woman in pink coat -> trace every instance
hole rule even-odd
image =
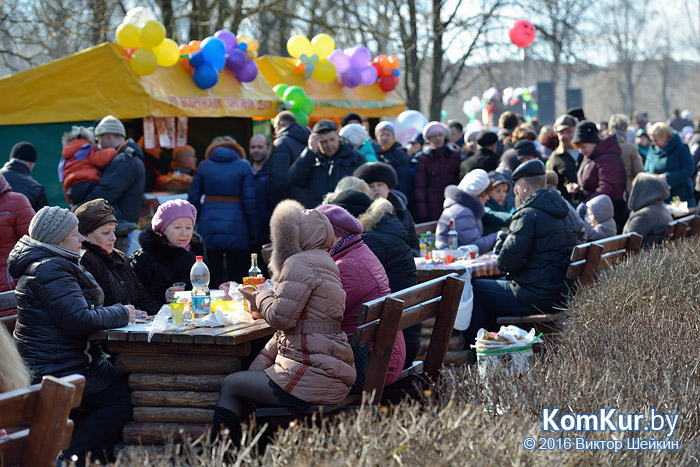
[[[391,292],[387,275],[380,261],[364,242],[361,237],[363,230],[362,224],[351,214],[342,207],[333,205],[323,205],[315,208],[327,216],[333,227],[335,238],[335,246],[331,249],[331,254],[338,267],[343,288],[346,293],[345,310],[342,323],[342,329],[349,337],[354,333],[358,325],[358,319],[361,305],[366,302],[389,295]],[[405,364],[406,348],[403,334],[401,330],[397,335],[385,381],[385,385],[391,384],[397,380]],[[357,373],[357,379],[351,391],[360,393],[362,389],[368,361],[369,347],[363,346],[358,348],[353,348]]]
[[[11,187],[2,174],[0,174],[0,293],[14,289],[14,280],[8,273],[6,264],[8,256],[18,240],[23,236],[28,234],[28,227],[35,213],[28,200],[22,193],[13,193]],[[0,311],[0,317],[4,315]],[[12,314],[17,313],[12,310]]]
[[[250,301],[252,311],[257,310],[276,332],[247,371],[233,373],[224,379],[213,419],[215,437],[222,424],[229,429],[233,443],[240,443],[241,425],[247,416],[249,403],[288,407],[301,411],[313,404],[336,405],[348,395],[356,376],[353,360],[353,354],[346,335],[341,329],[346,296],[341,283],[338,268],[328,252],[334,244],[334,232],[328,218],[319,212],[305,209],[297,201],[285,200],[276,206],[271,219],[271,238],[274,246],[269,268],[271,272],[274,289],[242,294]]]

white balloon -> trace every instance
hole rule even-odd
[[[428,122],[428,120],[421,112],[413,110],[410,110],[400,113],[396,120],[396,127],[395,132],[397,140],[401,145],[407,145],[414,136],[422,131],[422,130]]]
[[[129,10],[126,14],[123,21],[124,24],[133,24],[140,28],[149,20],[154,20],[158,21],[154,14],[148,9],[144,7],[136,7]]]

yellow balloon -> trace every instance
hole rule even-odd
[[[135,49],[143,47],[143,46],[139,38],[139,31],[137,27],[133,24],[121,24],[116,31],[116,37],[117,41],[122,47]]]
[[[336,77],[337,71],[334,64],[328,60],[324,59],[316,63],[313,73],[313,77],[318,81],[322,83],[329,83],[333,81]]]
[[[317,35],[311,40],[312,52],[318,56],[320,61],[325,58],[332,53],[335,48],[335,43],[333,39],[330,35],[323,33]]]
[[[139,37],[144,48],[153,48],[158,46],[162,42],[165,37],[166,33],[165,27],[158,21],[150,20],[145,22],[139,31]]]
[[[246,39],[247,49],[247,51],[257,51],[259,47],[259,44],[257,40],[253,39]]]
[[[305,54],[309,57],[312,53],[312,47],[310,41],[304,36],[298,35],[294,35],[288,40],[287,45],[287,49],[291,57],[298,58],[303,54]]]
[[[143,76],[151,74],[158,68],[158,61],[155,53],[149,49],[142,48],[135,51],[132,56],[130,61],[130,65],[135,74]]]
[[[178,44],[173,39],[165,38],[158,46],[152,49],[157,58],[158,65],[165,67],[169,67],[175,65],[180,60],[180,53]]]
[[[246,52],[246,56],[248,60],[255,60],[257,57],[258,59],[258,54],[257,50],[247,50]]]

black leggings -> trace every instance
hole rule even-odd
[[[265,406],[278,406],[283,405],[281,399],[274,394],[273,388],[269,385],[270,379],[264,371],[241,371],[228,375],[223,381],[217,406],[224,408],[232,412],[243,421],[251,411],[250,403],[259,404]]]

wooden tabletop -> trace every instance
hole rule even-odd
[[[496,260],[497,256],[493,255],[484,255],[472,260],[461,260],[448,264],[426,264],[417,259],[416,264],[416,269],[419,276],[429,276],[443,275],[451,273],[463,274],[469,269],[472,278],[497,276],[502,274],[496,265]]]
[[[264,320],[259,319],[251,324],[240,324],[213,328],[207,327],[197,328],[193,327],[183,330],[154,333],[151,343],[193,344],[236,345],[252,341],[258,338],[272,335],[275,331]],[[132,342],[147,342],[148,332],[141,327],[134,327],[134,331],[126,329],[116,329],[99,331],[90,336],[91,340],[125,341]]]

